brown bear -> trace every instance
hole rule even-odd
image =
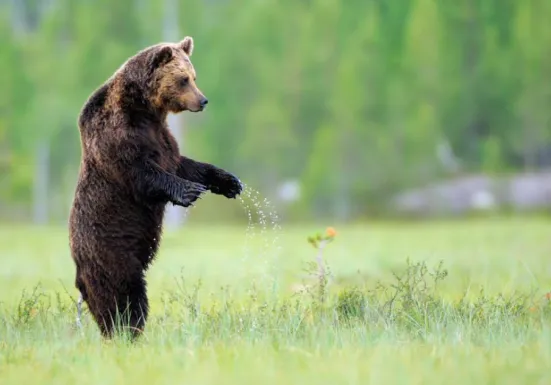
[[[207,190],[233,199],[243,191],[239,178],[221,168],[180,155],[176,140],[168,130],[166,120],[167,114],[185,111],[200,112],[207,106],[207,99],[196,86],[196,73],[190,59],[195,44],[190,36],[178,43],[160,43],[144,49],[130,58],[100,87],[88,98],[78,118],[82,156],[77,184],[69,219],[70,252],[76,266],[75,284],[80,293],[77,320],[80,324],[81,305],[85,301],[104,338],[110,338],[120,325],[130,328],[133,339],[143,331],[149,308],[146,288],[145,273],[155,256],[161,236],[164,211],[167,203],[187,207],[191,205]]]

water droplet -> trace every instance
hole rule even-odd
[[[264,277],[269,276],[273,282],[275,279],[275,270],[276,264],[281,248],[279,244],[281,228],[276,209],[267,198],[262,198],[260,192],[244,184],[243,192],[239,198],[247,215],[248,223],[246,231],[246,237],[242,262],[244,268],[248,267],[247,260],[251,255],[262,259],[263,263],[263,273]],[[257,234],[263,242],[260,251],[255,254],[251,248],[251,243]],[[257,224],[260,229],[257,233]],[[257,222],[253,221],[256,216]]]

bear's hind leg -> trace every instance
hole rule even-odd
[[[146,323],[149,311],[149,305],[147,296],[146,283],[142,273],[139,277],[135,277],[129,281],[129,291],[123,296],[119,302],[125,307],[125,327],[128,327],[132,338],[134,340],[142,334]]]
[[[125,276],[118,275],[116,281],[108,281],[104,279],[99,280],[95,279],[94,283],[102,282],[102,285],[96,284],[88,290],[89,299],[88,302],[88,307],[98,326],[103,337],[107,339],[112,338],[114,334],[123,331],[129,331],[132,340],[136,339],[143,331],[147,319],[149,308],[146,290],[146,283],[141,271]]]

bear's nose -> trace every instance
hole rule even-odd
[[[200,105],[203,109],[208,103],[208,99],[204,97],[205,98],[202,98],[200,102]]]

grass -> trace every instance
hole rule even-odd
[[[458,222],[406,223],[367,223],[337,227],[338,234],[323,252],[332,276],[326,289],[319,293],[315,249],[306,240],[320,226],[285,226],[277,240],[272,233],[252,234],[243,226],[211,226],[192,224],[178,232],[166,232],[158,258],[148,274],[151,314],[144,338],[134,345],[121,338],[104,343],[86,312],[83,331],[74,328],[76,291],[73,285],[74,267],[69,255],[66,229],[0,226],[0,253],[3,263],[0,282],[0,384],[19,384],[32,377],[34,383],[77,384],[177,384],[240,384],[244,383],[285,384],[312,382],[318,384],[437,384],[449,382],[483,384],[543,384],[551,381],[551,307],[545,294],[551,287],[551,240],[547,219],[489,219]]]

